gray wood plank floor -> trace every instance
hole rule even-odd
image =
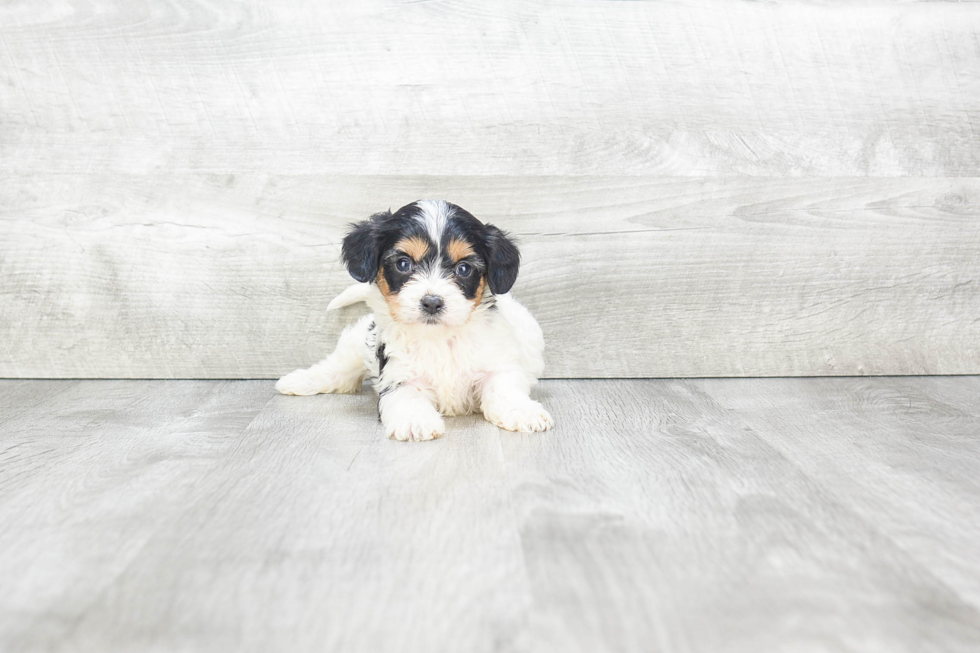
[[[277,396],[268,381],[0,381],[0,651],[746,651],[974,651],[980,648],[980,377],[873,378],[545,381],[536,392],[558,421],[555,431],[536,435],[504,433],[475,417],[449,419],[447,437],[429,444],[402,444],[382,439],[371,394],[302,398]]]

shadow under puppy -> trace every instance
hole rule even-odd
[[[512,431],[543,431],[554,425],[550,414],[528,394],[543,370],[543,337],[540,327],[528,311],[508,294],[518,275],[520,253],[512,241],[499,228],[481,222],[461,207],[439,200],[419,200],[396,211],[379,213],[353,226],[342,245],[343,261],[357,282],[332,301],[328,310],[363,301],[374,311],[344,330],[333,353],[312,367],[295,371],[278,380],[276,390],[287,395],[358,392],[365,377],[370,377],[379,396],[379,413],[387,435],[397,440],[430,440],[444,433],[443,415],[461,415],[479,411],[493,424]]]

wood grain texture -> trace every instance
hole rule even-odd
[[[321,396],[307,403],[278,395],[244,432],[234,454],[197,483],[194,499],[143,550],[125,574],[86,611],[72,637],[83,648],[98,649],[115,642],[121,650],[152,649],[157,642],[176,641],[189,650],[398,651],[472,650],[489,652],[507,646],[507,633],[518,631],[530,603],[521,548],[507,501],[507,486],[496,428],[475,417],[453,420],[459,437],[446,439],[428,450],[395,447],[380,435],[374,396]],[[144,590],[162,577],[168,581],[149,595]]]
[[[975,4],[955,2],[726,2],[672,1],[473,2],[231,2],[99,0],[92,2],[7,2],[0,6],[0,115],[0,169],[54,172],[142,172],[181,171],[355,174],[636,175],[973,176],[980,167],[976,100],[980,95],[980,11]]]
[[[13,651],[50,650],[63,644],[79,626],[79,620],[124,574],[152,537],[165,527],[172,514],[183,512],[197,484],[237,442],[242,430],[269,399],[267,386],[240,382],[60,382],[32,382],[37,397],[46,398],[26,411],[14,401],[0,405],[0,517],[0,577],[4,591],[0,601],[0,649]]]
[[[553,377],[673,377],[972,373],[980,370],[980,181],[976,179],[714,179],[591,177],[356,177],[186,174],[174,176],[5,174],[0,185],[0,377],[272,378],[320,359],[330,350],[343,325],[356,319],[358,309],[326,314],[325,304],[352,280],[339,263],[339,245],[347,223],[421,197],[441,196],[514,233],[521,243],[524,262],[514,293],[538,318],[547,336],[546,375]]]
[[[980,538],[980,384],[976,377],[956,378],[892,379],[882,385],[857,379],[783,380],[751,380],[743,384],[699,382],[699,386],[742,419],[754,433],[800,466],[804,472],[827,488],[835,500],[848,505],[879,532],[885,534],[973,605],[980,609],[980,565],[972,552]]]
[[[512,468],[525,557],[537,608],[530,612],[523,650],[592,651],[599,650],[634,651],[936,650],[969,650],[980,631],[980,613],[893,542],[860,517],[846,499],[800,469],[795,460],[765,441],[696,382],[666,381],[598,382],[549,382],[545,401],[559,429],[544,436],[501,437],[505,455]],[[753,406],[788,400],[796,387],[811,387],[817,380],[800,380],[794,385],[770,381],[759,404],[752,403],[758,386],[751,380],[717,380],[715,385]],[[883,437],[863,423],[838,436],[861,441]],[[813,445],[832,458],[847,446],[827,438]],[[947,548],[977,563],[975,548],[961,540]],[[869,422],[892,408],[878,405],[862,410]],[[889,392],[889,379],[868,380],[864,386]],[[950,487],[949,501],[969,501],[969,495]],[[818,416],[801,410],[799,425]],[[908,532],[919,532],[922,522],[908,521]],[[806,431],[786,430],[785,437],[805,437]],[[873,454],[863,458],[865,464],[885,463]],[[975,457],[963,465],[980,471]],[[900,472],[890,479],[901,485]]]
[[[321,358],[352,313],[326,316],[321,307],[348,282],[336,259],[343,224],[423,196],[452,199],[522,237],[526,264],[516,292],[540,318],[549,342],[547,374],[554,377],[616,377],[974,373],[980,371],[979,128],[980,4],[954,2],[697,2],[693,0],[521,2],[238,2],[93,1],[0,3],[0,377],[272,377]]]
[[[976,377],[942,378],[618,381],[545,381],[536,394],[556,418],[556,430],[541,434],[505,434],[476,417],[447,419],[447,437],[431,443],[405,444],[384,440],[371,395],[299,397],[276,396],[269,382],[141,381],[4,381],[0,402],[0,646],[2,650],[365,651],[537,651],[739,651],[974,651],[980,644],[976,534],[980,448]],[[28,405],[25,387],[48,399]]]

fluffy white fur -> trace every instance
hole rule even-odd
[[[379,393],[379,413],[387,435],[393,439],[421,441],[437,438],[445,432],[443,416],[481,412],[487,420],[503,429],[515,431],[545,431],[554,424],[550,414],[528,394],[543,370],[543,334],[537,322],[509,293],[494,295],[486,287],[480,301],[468,300],[445,274],[425,270],[405,284],[397,294],[386,297],[373,282],[351,285],[328,305],[331,310],[363,301],[374,311],[343,331],[334,353],[314,366],[289,373],[278,381],[275,388],[283,394],[302,395],[357,392],[366,377],[372,378]],[[420,202],[421,216],[437,244],[448,214],[433,203]],[[432,294],[441,296],[446,303],[437,323],[427,323],[419,308],[421,297]]]
[[[474,311],[471,319],[457,327],[393,321],[385,300],[376,286],[358,283],[345,291],[329,305],[333,309],[364,300],[375,311],[344,330],[333,353],[314,367],[294,371],[280,379],[275,388],[283,394],[300,395],[358,392],[365,377],[379,377],[377,345],[384,342],[386,355],[385,378],[395,389],[381,396],[379,408],[386,435],[397,440],[429,440],[444,434],[443,415],[461,415],[479,411],[496,426],[513,431],[540,431],[550,428],[554,421],[541,404],[528,396],[543,369],[543,336],[537,321],[510,294],[496,295],[496,311]]]

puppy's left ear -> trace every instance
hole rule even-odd
[[[520,253],[513,241],[502,231],[493,225],[487,223],[486,230],[487,264],[487,277],[490,290],[495,294],[503,294],[509,292],[517,279],[520,263]]]
[[[390,216],[390,212],[374,214],[370,219],[351,225],[351,231],[343,238],[342,251],[343,261],[352,277],[359,282],[369,282],[377,276],[380,264],[380,256],[378,239],[378,224],[385,218]]]

